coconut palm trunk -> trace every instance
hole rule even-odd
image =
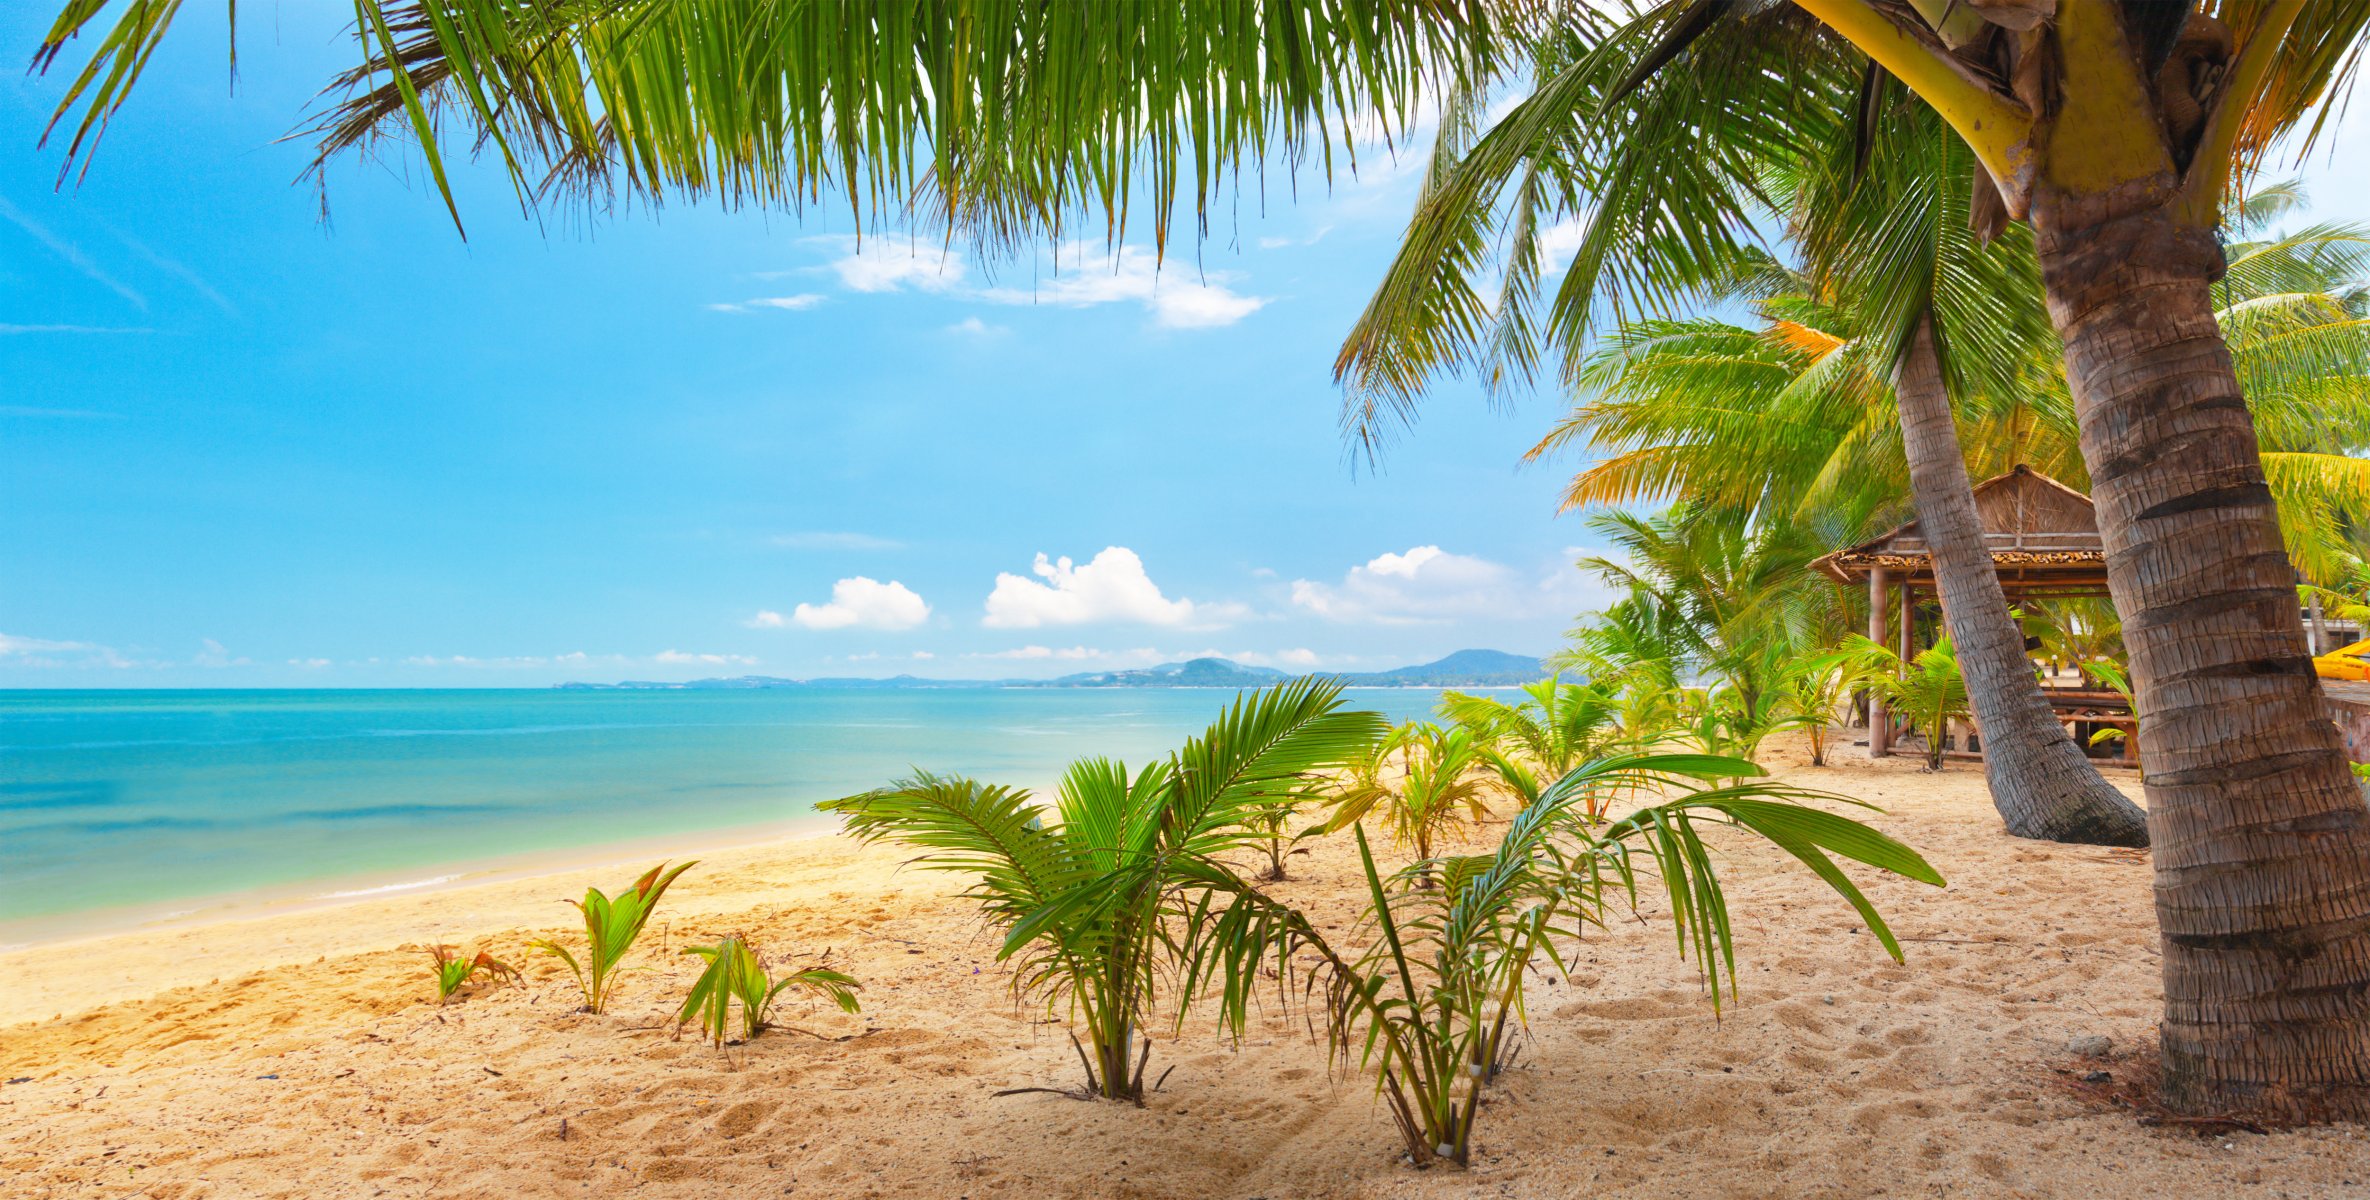
[[[2145,814],[2106,781],[2065,732],[2041,692],[1986,546],[1956,430],[1930,314],[1913,331],[1897,369],[1895,389],[1913,499],[1932,557],[1938,593],[1984,746],[1984,768],[1992,799],[2010,833],[2020,837],[2090,844],[2144,847],[2148,842]]]
[[[2306,650],[2293,583],[2248,411],[2212,313],[2209,289],[2222,260],[2211,234],[2150,208],[2086,225],[2036,210],[2036,229],[2052,314],[2061,332],[2117,608],[2135,682],[2152,821],[2167,1010],[2161,1028],[2168,1100],[2193,1106],[2244,1104],[2302,1116],[2370,1114],[2370,810],[2348,768]]]

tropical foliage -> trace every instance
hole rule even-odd
[[[1854,664],[1854,675],[1872,684],[1885,698],[1894,711],[1907,718],[1926,744],[1926,770],[1942,770],[1951,722],[1965,722],[1969,715],[1969,697],[1955,652],[1947,635],[1904,661],[1895,651],[1856,634],[1848,641],[1842,657]]]
[[[1324,997],[1328,1037],[1336,1062],[1370,1071],[1413,1163],[1468,1162],[1484,1087],[1504,1062],[1511,1030],[1523,1019],[1525,983],[1534,969],[1561,969],[1565,947],[1617,904],[1636,904],[1642,876],[1658,879],[1670,906],[1678,950],[1701,970],[1716,1009],[1724,980],[1733,994],[1735,962],[1731,912],[1699,827],[1722,823],[1765,838],[1799,858],[1850,901],[1896,960],[1900,948],[1873,907],[1830,857],[1837,855],[1926,883],[1944,882],[1917,853],[1858,822],[1803,804],[1808,799],[1841,800],[1762,780],[1751,762],[1697,755],[1651,754],[1598,759],[1566,774],[1514,817],[1493,853],[1441,860],[1437,887],[1420,865],[1386,876],[1378,868],[1362,829],[1355,833],[1369,903],[1358,933],[1366,947],[1338,946],[1301,913],[1265,895],[1220,862],[1196,858],[1175,868],[1180,887],[1197,898],[1182,952],[1187,987],[1217,989],[1224,1025],[1241,1036],[1253,993],[1271,973],[1279,982],[1300,976]],[[1614,797],[1674,790],[1679,793],[1607,826],[1587,815]],[[1702,787],[1703,780],[1749,779],[1726,787]]]
[[[1026,790],[925,773],[820,807],[843,816],[848,832],[865,841],[894,840],[922,850],[919,865],[972,877],[967,893],[1006,935],[1002,956],[1016,961],[1015,989],[1073,1017],[1087,1095],[1141,1101],[1151,1042],[1143,1033],[1160,997],[1165,953],[1177,930],[1191,923],[1171,868],[1180,862],[1214,862],[1260,851],[1263,819],[1285,795],[1317,789],[1320,773],[1363,759],[1385,735],[1385,723],[1374,713],[1343,709],[1338,683],[1305,679],[1239,697],[1210,728],[1167,758],[1136,769],[1106,758],[1072,763],[1049,813]],[[1190,993],[1177,997],[1181,1015]]]
[[[580,987],[584,1012],[597,1014],[606,1011],[620,964],[646,926],[659,901],[672,882],[697,863],[693,860],[668,871],[663,861],[612,898],[594,887],[579,901],[567,901],[580,911],[587,937],[583,958],[551,938],[532,943],[536,950],[561,960],[570,970]]]
[[[681,953],[702,958],[706,963],[677,1014],[678,1029],[696,1020],[712,1043],[720,1048],[729,1040],[751,1040],[767,1027],[772,1005],[782,992],[795,988],[815,993],[849,1014],[859,1011],[856,980],[843,973],[820,967],[801,968],[778,978],[771,976],[758,954],[739,936],[725,936],[713,945],[686,947]],[[736,1003],[740,1021],[731,1021]]]
[[[1414,849],[1419,877],[1428,879],[1437,841],[1455,829],[1478,821],[1488,813],[1482,768],[1483,748],[1471,730],[1461,727],[1445,728],[1426,722],[1412,722],[1394,729],[1386,738],[1347,763],[1332,798],[1333,812],[1312,834],[1332,833],[1357,824],[1370,814],[1377,814],[1397,844]]]
[[[1613,742],[1614,702],[1605,692],[1588,684],[1566,682],[1558,675],[1523,686],[1524,699],[1512,702],[1495,696],[1445,692],[1439,706],[1439,712],[1471,735],[1480,757],[1523,807],[1537,801],[1546,786],[1563,777]]]

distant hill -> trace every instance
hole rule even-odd
[[[1205,657],[1142,668],[1077,673],[1050,679],[929,679],[905,674],[885,678],[831,677],[804,679],[754,675],[683,682],[627,681],[616,683],[569,682],[554,686],[568,690],[715,690],[794,689],[845,690],[984,688],[1248,688],[1266,686],[1295,676],[1281,670],[1237,663],[1221,657]],[[1505,687],[1534,681],[1546,673],[1540,659],[1491,650],[1460,650],[1434,662],[1379,672],[1338,674],[1350,686],[1457,687]]]
[[[1548,673],[1541,659],[1486,649],[1467,649],[1452,653],[1434,662],[1379,672],[1342,675],[1344,681],[1354,686],[1464,687],[1504,687],[1534,682]]]

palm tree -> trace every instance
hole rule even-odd
[[[1864,825],[1801,801],[1858,802],[1767,781],[1752,762],[1691,754],[1630,754],[1591,761],[1556,782],[1513,818],[1493,853],[1451,857],[1438,865],[1438,887],[1427,863],[1385,876],[1378,870],[1362,829],[1355,832],[1369,898],[1359,929],[1368,947],[1339,946],[1302,913],[1266,895],[1221,864],[1191,864],[1177,871],[1203,917],[1181,935],[1186,985],[1219,984],[1222,1025],[1241,1038],[1253,990],[1305,973],[1306,990],[1324,997],[1327,1039],[1337,1062],[1371,1070],[1412,1163],[1467,1163],[1483,1090],[1504,1064],[1510,1020],[1521,1018],[1526,980],[1538,963],[1561,964],[1563,947],[1638,894],[1641,874],[1657,877],[1668,899],[1679,953],[1692,958],[1717,1012],[1725,968],[1728,994],[1734,995],[1734,921],[1697,824],[1723,824],[1762,837],[1799,858],[1852,905],[1888,955],[1901,959],[1899,943],[1833,855],[1939,887],[1943,878],[1913,850]],[[1652,794],[1659,800],[1609,825],[1592,816],[1616,798]]]
[[[1608,745],[1613,732],[1614,702],[1606,693],[1587,683],[1565,683],[1560,674],[1523,686],[1526,698],[1513,704],[1493,696],[1445,692],[1439,705],[1442,714],[1470,733],[1484,761],[1525,808],[1538,800],[1544,788],[1595,756]]]
[[[1442,137],[1454,147],[1471,138],[1512,33],[1541,46],[1542,91],[1476,143],[1500,158],[1605,137],[1648,149],[1565,178],[1539,171],[1511,226],[1531,249],[1504,277],[1522,300],[1536,293],[1540,213],[1593,211],[1547,330],[1575,355],[1595,306],[1593,280],[1616,245],[1677,274],[1722,250],[1709,232],[1751,219],[1716,177],[1760,137],[1791,139],[1794,117],[1836,109],[1828,80],[1837,59],[1926,100],[1974,151],[1980,228],[2030,225],[2075,402],[2148,728],[2151,811],[2187,836],[2156,864],[2165,953],[2167,1097],[2187,1108],[2260,1104],[2279,1113],[2370,1113],[2370,966],[2370,825],[2313,678],[2252,422],[2212,312],[2211,285],[2225,262],[2213,235],[2229,181],[2293,128],[2313,133],[2357,65],[2370,8],[2357,0],[1984,0],[1796,0],[1790,8],[1673,0],[1601,37],[1587,6],[1449,6],[1418,0],[1302,0],[1250,7],[932,4],[848,20],[839,6],[690,4],[662,1],[357,0],[363,63],[321,126],[327,154],[367,142],[385,124],[411,131],[443,190],[437,122],[456,118],[502,157],[523,193],[536,178],[567,195],[690,193],[793,207],[835,190],[864,218],[928,189],[940,210],[988,244],[1060,230],[1073,214],[1150,203],[1161,242],[1190,159],[1197,217],[1241,158],[1325,147],[1355,113],[1399,120],[1445,74],[1458,97]],[[170,24],[173,6],[129,3],[60,102],[58,120],[82,111],[69,161],[120,107]],[[1470,289],[1418,319],[1408,362],[1379,364],[1371,377],[1409,383],[1489,329],[1517,362],[1539,335],[1526,302],[1490,311]],[[1493,220],[1450,222],[1400,290],[1429,287],[1440,258],[1475,254]],[[107,4],[72,0],[34,58],[45,69]],[[1669,121],[1703,87],[1727,96],[1710,124]],[[2297,956],[2335,965],[2298,982]]]
[[[1088,1095],[1141,1102],[1150,1042],[1141,1032],[1158,997],[1170,927],[1184,917],[1164,864],[1180,857],[1221,860],[1252,849],[1260,837],[1257,821],[1282,793],[1313,786],[1312,775],[1360,757],[1383,735],[1383,721],[1373,713],[1341,709],[1339,684],[1311,678],[1240,696],[1208,730],[1166,759],[1134,771],[1111,759],[1080,759],[1064,774],[1054,812],[1046,813],[1026,790],[922,773],[877,790],[817,806],[842,816],[850,833],[865,841],[894,840],[923,849],[919,865],[974,877],[967,892],[1008,936],[1000,956],[1017,959],[1014,988],[1074,1013],[1087,1034],[1079,1048]],[[1135,870],[1136,885],[1118,892],[1101,887],[1107,875]]]
[[[1537,89],[1480,137],[1467,117],[1444,143],[1467,167],[1439,170],[1403,249],[1341,359],[1361,427],[1405,407],[1433,371],[1469,366],[1496,378],[1522,377],[1546,346],[1561,353],[1568,377],[1608,291],[1648,311],[1670,307],[1726,267],[1752,220],[1752,165],[1770,148],[1818,147],[1835,111],[1865,111],[1896,88],[1925,101],[1973,154],[1973,223],[1988,238],[2024,221],[2059,338],[2143,709],[2151,818],[2184,833],[2179,848],[2157,857],[2158,908],[2165,938],[2167,1098],[2176,1106],[2213,1109],[2259,1104],[2280,1113],[2370,1112],[2370,999],[2370,930],[2370,829],[2310,671],[2274,504],[2238,374],[2213,317],[2212,285],[2226,264],[2214,234],[2230,182],[2291,128],[2312,131],[2359,61],[2370,5],[2279,0],[2155,3],[2138,0],[1802,1],[1783,7],[1675,0],[1615,29],[1542,38]],[[1540,315],[1541,241],[1564,218],[1576,224],[1577,255]],[[1471,283],[1501,227],[1508,247],[1499,304],[1485,305]],[[2316,984],[2288,983],[2291,952],[2342,967]],[[1904,344],[1927,317],[1905,305]]]
[[[1893,650],[1862,636],[1850,637],[1843,653],[1854,662],[1854,674],[1881,690],[1894,711],[1904,714],[1926,743],[1927,772],[1942,770],[1950,722],[1966,720],[1972,712],[1970,695],[1956,651],[1948,636],[1904,661]]]
[[[1467,824],[1477,822],[1488,813],[1480,772],[1480,748],[1472,732],[1464,728],[1445,729],[1427,722],[1409,722],[1349,761],[1332,797],[1333,813],[1312,834],[1332,833],[1355,825],[1368,814],[1379,811],[1395,842],[1414,850],[1416,871],[1428,878],[1438,839]]]

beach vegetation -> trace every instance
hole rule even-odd
[[[1488,814],[1481,746],[1471,730],[1463,727],[1444,728],[1428,722],[1412,722],[1402,725],[1344,765],[1334,786],[1331,815],[1309,834],[1329,834],[1355,825],[1370,814],[1377,814],[1397,845],[1414,850],[1417,877],[1429,881],[1437,843],[1457,829],[1479,822]]]
[[[1006,936],[998,956],[1015,963],[1014,989],[1073,1020],[1072,1040],[1085,1073],[1083,1096],[1141,1102],[1152,1043],[1145,1032],[1160,999],[1174,937],[1195,919],[1183,906],[1170,863],[1229,861],[1262,853],[1266,817],[1287,794],[1316,795],[1324,773],[1360,757],[1386,735],[1386,723],[1374,713],[1343,708],[1340,685],[1325,679],[1305,679],[1239,695],[1207,730],[1167,757],[1137,768],[1104,757],[1078,760],[1066,770],[1050,812],[1026,789],[922,772],[882,788],[818,806],[843,818],[848,833],[864,841],[894,841],[923,851],[915,865],[970,877],[966,893]],[[1175,996],[1180,1021],[1191,995]]]
[[[1894,711],[1904,716],[1925,742],[1926,771],[1942,770],[1951,722],[1967,722],[1971,713],[1967,688],[1952,641],[1946,636],[1904,661],[1895,651],[1855,634],[1845,646],[1843,657],[1858,664],[1858,674],[1884,696]]]
[[[1511,702],[1496,696],[1447,691],[1438,706],[1441,714],[1469,733],[1483,762],[1522,807],[1534,803],[1548,785],[1598,754],[1616,735],[1614,698],[1587,682],[1566,682],[1560,673],[1522,687],[1523,699]]]
[[[1354,831],[1368,899],[1355,944],[1328,936],[1297,910],[1266,895],[1218,861],[1192,857],[1170,867],[1200,916],[1181,933],[1185,987],[1215,991],[1223,1026],[1240,1038],[1256,993],[1266,987],[1320,996],[1327,1040],[1336,1066],[1370,1073],[1412,1164],[1468,1163],[1486,1085],[1507,1065],[1511,1035],[1523,1020],[1525,987],[1535,970],[1563,970],[1567,949],[1616,907],[1635,910],[1644,883],[1659,880],[1680,954],[1699,969],[1714,1009],[1735,992],[1734,922],[1703,829],[1722,825],[1766,838],[1802,861],[1850,902],[1896,962],[1901,949],[1879,914],[1835,862],[1837,856],[1939,887],[1944,880],[1917,853],[1874,829],[1806,802],[1858,803],[1766,780],[1752,762],[1667,751],[1604,758],[1569,772],[1514,816],[1493,852],[1439,859],[1436,879],[1421,864],[1388,874],[1379,869],[1362,827]],[[1662,798],[1609,825],[1587,815],[1613,798],[1647,794]],[[1127,886],[1134,877],[1122,870],[1105,886]]]
[[[681,953],[701,958],[706,964],[677,1013],[677,1029],[697,1021],[713,1045],[720,1048],[729,1040],[750,1041],[766,1028],[775,1002],[783,992],[796,989],[822,997],[846,1013],[858,1013],[857,981],[847,974],[819,966],[799,969],[776,978],[770,974],[757,952],[739,935],[727,935],[712,945],[686,947]]]
[[[482,973],[496,983],[517,982],[522,978],[516,968],[482,950],[471,956],[463,956],[455,946],[438,944],[429,948],[439,1004],[447,1001],[474,977]]]
[[[577,981],[583,998],[582,1011],[595,1014],[605,1012],[612,995],[620,964],[644,929],[669,885],[697,863],[695,859],[668,871],[663,861],[613,897],[591,888],[581,901],[569,900],[582,915],[586,941],[582,957],[554,939],[540,939],[531,944],[539,952],[563,961]]]

